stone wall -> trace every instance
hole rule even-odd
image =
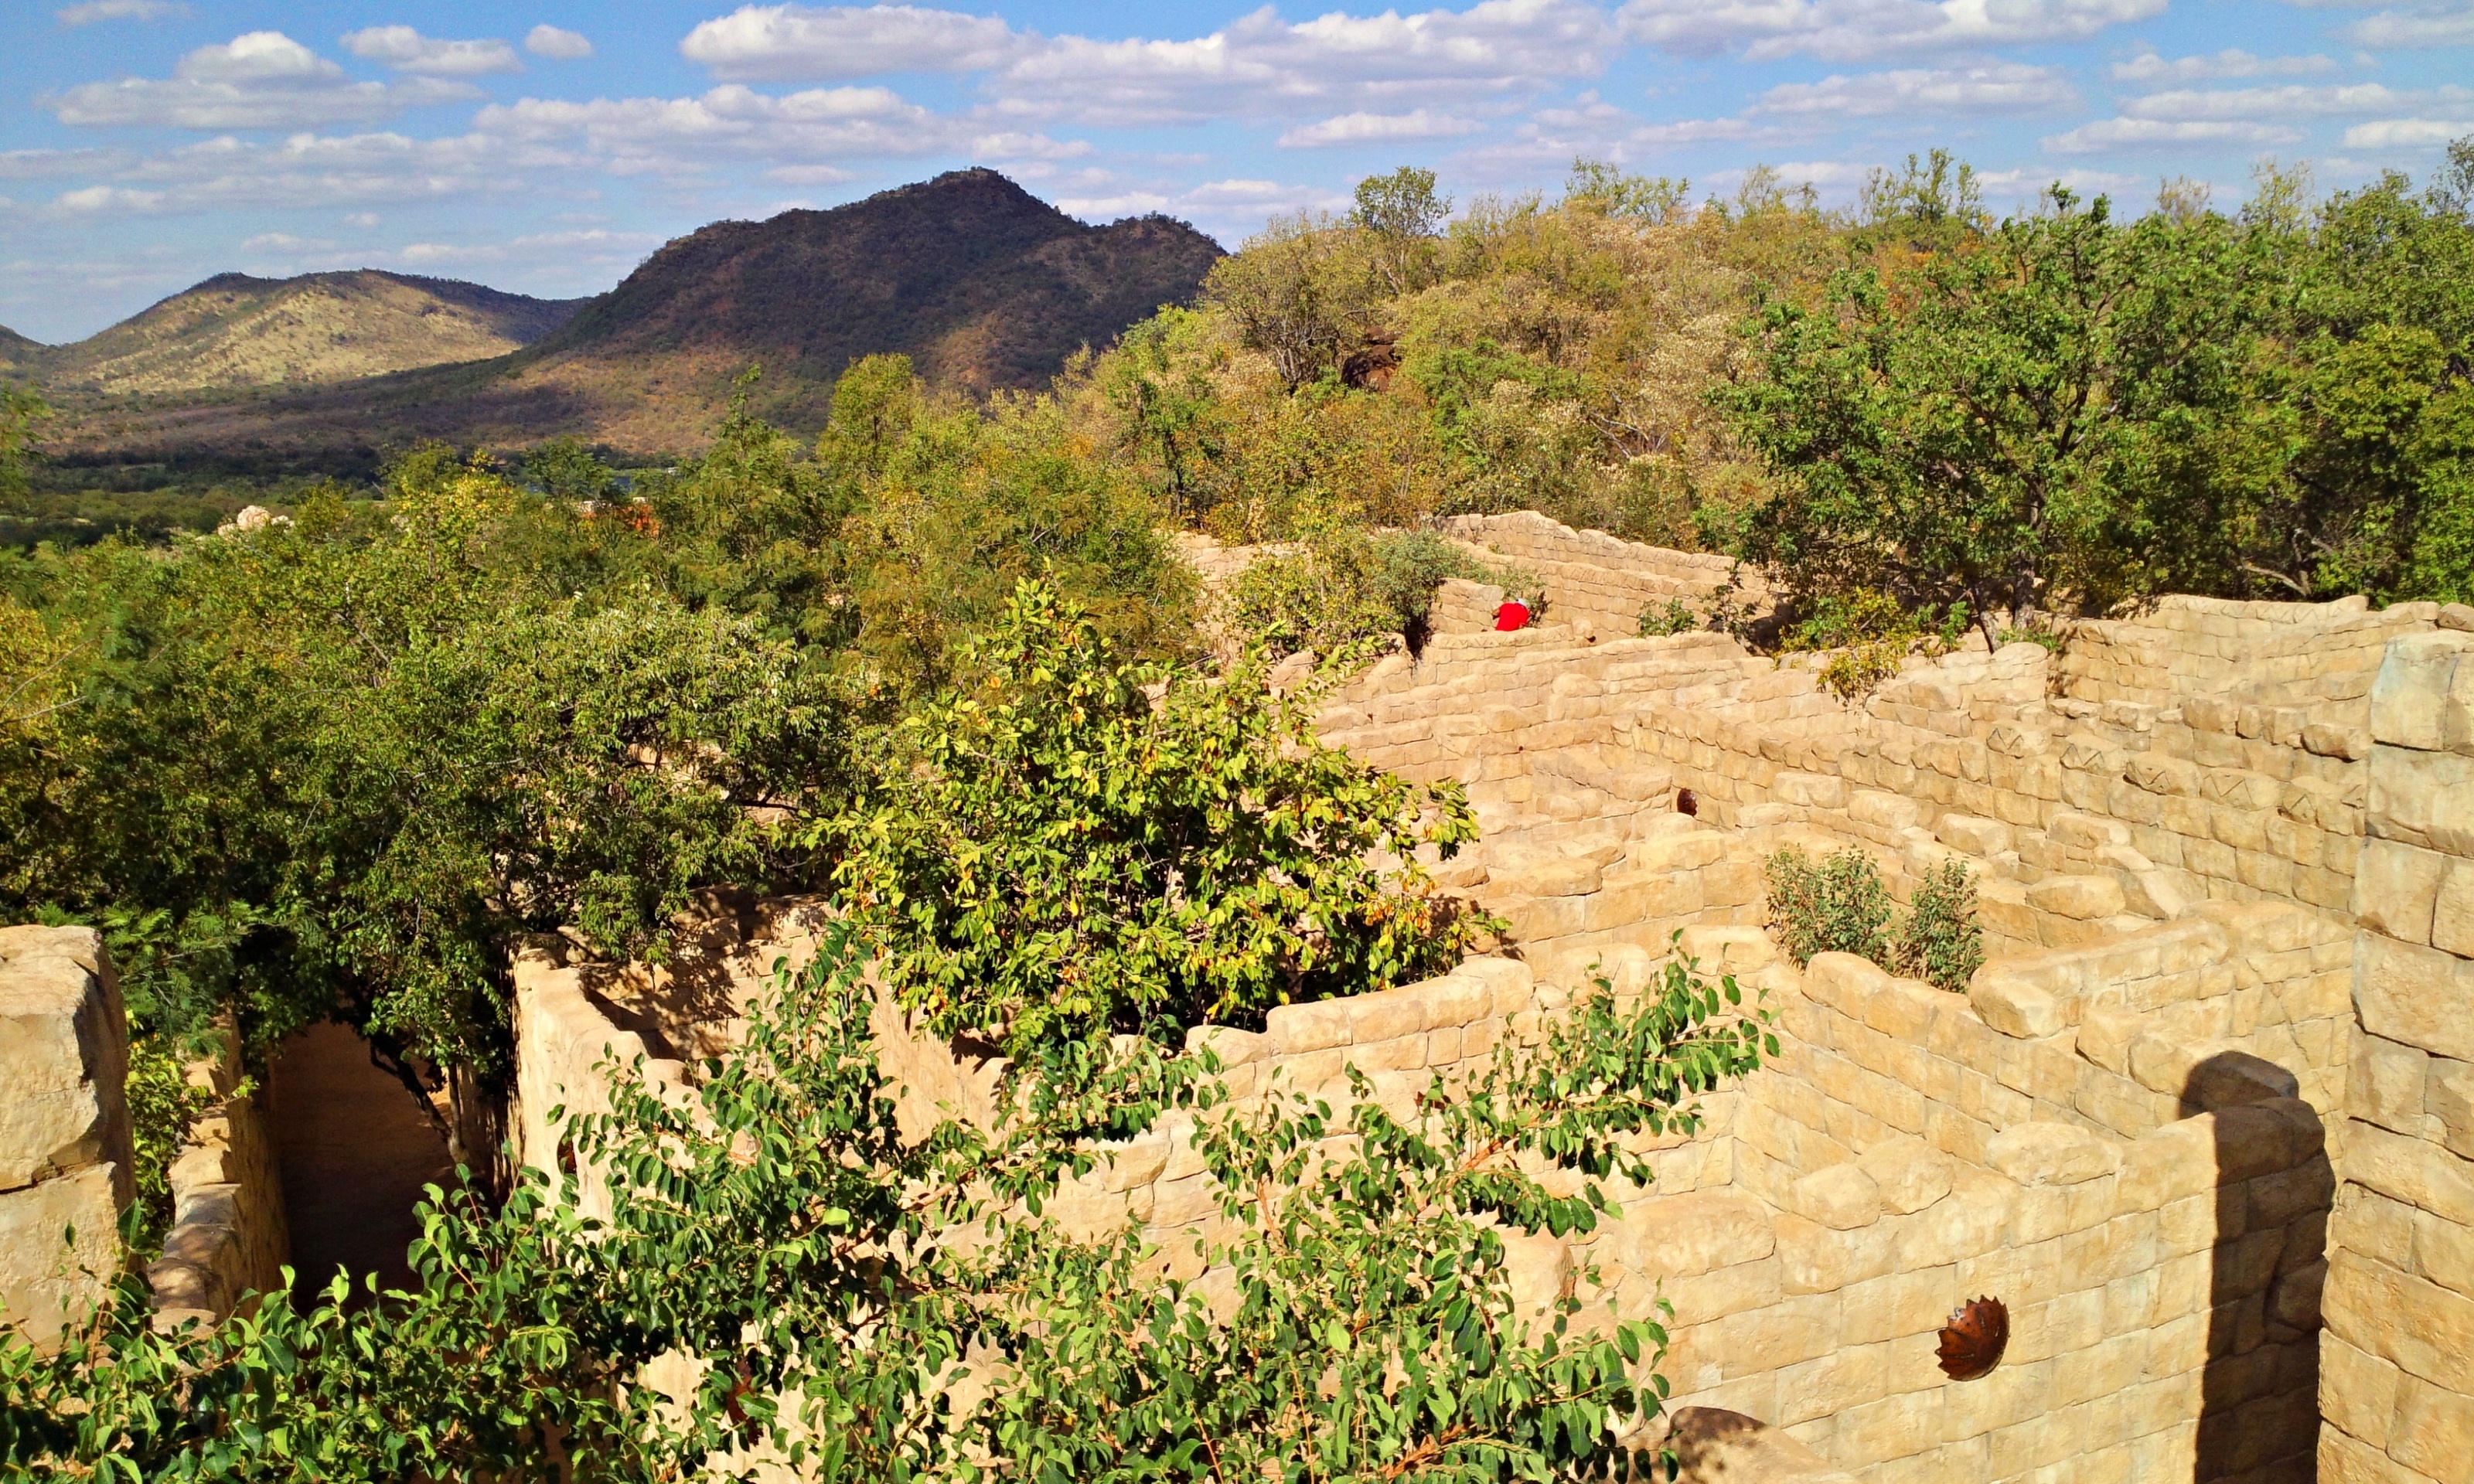
[[[2371,700],[2367,838],[2356,896],[2362,928],[2353,972],[2357,1044],[2341,1142],[2342,1186],[2330,1231],[2332,1256],[2322,1363],[2320,1475],[2332,1484],[2436,1484],[2463,1479],[2474,1465],[2474,634],[2444,632],[2405,637],[2389,647]]]
[[[278,1155],[259,1096],[245,1089],[236,1028],[226,1023],[218,1051],[194,1063],[186,1069],[189,1084],[213,1091],[217,1103],[197,1120],[169,1168],[174,1216],[159,1256],[146,1270],[157,1310],[163,1324],[177,1324],[193,1319],[216,1323],[231,1314],[244,1294],[279,1291],[290,1251]]]
[[[1625,1318],[1673,1304],[1675,1403],[1754,1416],[1831,1463],[1874,1481],[2189,1480],[2456,1479],[2474,1451],[2474,612],[2430,606],[2265,605],[2169,599],[2129,619],[2070,625],[2060,653],[2025,643],[1913,659],[1871,696],[1843,701],[1819,683],[1823,657],[1758,658],[1718,633],[1631,638],[1639,608],[1673,597],[1706,604],[1725,579],[1711,560],[1633,547],[1525,515],[1457,521],[1458,537],[1540,572],[1551,596],[1545,623],[1495,634],[1491,588],[1448,585],[1423,653],[1389,655],[1326,706],[1322,738],[1388,769],[1465,786],[1485,836],[1434,874],[1511,923],[1502,951],[1419,986],[1272,1012],[1261,1031],[1208,1030],[1242,1100],[1272,1083],[1337,1094],[1351,1065],[1395,1107],[1551,1013],[1594,969],[1624,988],[1645,983],[1673,942],[1767,993],[1784,1046],[1771,1065],[1709,1098],[1701,1136],[1649,1150],[1657,1180],[1616,1191],[1620,1218],[1582,1241],[1516,1243],[1523,1302],[1540,1303],[1588,1261]],[[716,914],[710,942],[670,969],[573,963],[562,947],[533,955],[517,976],[527,1108],[575,1100],[604,1052],[642,1050],[666,1079],[730,1038],[738,1009],[776,956],[799,954],[808,904]],[[1975,872],[1992,961],[1956,995],[1840,955],[1787,965],[1761,930],[1763,859],[1783,847],[1869,851],[1896,894],[1953,857]],[[1074,1223],[1134,1221],[1178,1264],[1218,1217],[1183,1124],[1173,1121],[1128,1145],[1053,1208]],[[881,1005],[877,1035],[918,1125],[940,1106],[983,1117],[994,1065],[958,1057]],[[2014,1334],[2004,1365],[1981,1382],[1946,1381],[1931,1352],[1952,1306],[1982,1293],[2009,1304]]]
[[[1508,560],[1539,578],[1548,598],[1547,616],[1555,622],[1585,626],[1602,637],[1633,635],[1643,610],[1678,600],[1704,616],[1733,585],[1735,609],[1753,614],[1768,609],[1768,586],[1758,572],[1722,556],[1676,551],[1625,541],[1600,532],[1573,530],[1537,513],[1524,511],[1500,515],[1453,516],[1442,522],[1443,531],[1495,558]]]
[[[133,1194],[128,1115],[123,1098],[127,1063],[126,1026],[114,973],[98,935],[88,928],[0,927],[0,1078],[8,1090],[0,1099],[0,1323],[20,1328],[39,1345],[56,1342],[61,1326],[101,1295],[120,1261],[117,1222]]]

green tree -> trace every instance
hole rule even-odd
[[[28,468],[32,461],[35,432],[50,410],[39,395],[31,389],[0,383],[0,514],[12,514],[21,506],[28,492]]]
[[[1450,966],[1487,923],[1429,893],[1419,847],[1450,854],[1476,832],[1457,785],[1414,786],[1313,740],[1311,692],[1273,693],[1256,659],[1215,678],[1174,666],[1121,662],[1088,619],[1044,586],[1023,584],[996,629],[964,652],[960,683],[908,717],[851,817],[821,826],[844,902],[885,936],[885,980],[942,1033],[992,1037],[1020,1049],[1055,1038],[1257,1016],[1273,1005],[1387,986]],[[1368,863],[1377,850],[1400,862],[1396,873]]]
[[[615,1065],[609,1113],[558,1115],[574,1163],[553,1181],[528,1168],[502,1208],[438,1191],[423,1209],[412,1289],[357,1303],[343,1281],[311,1303],[277,1294],[223,1326],[161,1333],[133,1277],[50,1355],[14,1334],[0,1340],[0,1464],[36,1475],[169,1480],[647,1480],[748,1476],[773,1460],[824,1481],[1040,1478],[1244,1484],[1307,1458],[1324,1478],[1646,1477],[1657,1463],[1617,1432],[1657,1415],[1663,1333],[1653,1321],[1577,1325],[1596,1277],[1586,1265],[1537,1320],[1515,1305],[1506,1234],[1588,1233],[1614,1209],[1600,1182],[1649,1179],[1642,1143],[1700,1128],[1697,1100],[1777,1050],[1730,980],[1712,985],[1681,962],[1626,1006],[1603,987],[1467,1073],[1433,1076],[1413,1109],[1391,1113],[1363,1091],[1342,1112],[1277,1088],[1252,1105],[1228,1104],[1206,1057],[1167,1057],[1149,1041],[1055,1044],[1011,1070],[994,1128],[947,1121],[906,1138],[874,1051],[861,944],[834,932],[812,964],[754,1009],[743,1049],[708,1064],[686,1095]],[[1077,1237],[1039,1216],[1048,1201],[1167,1108],[1185,1106],[1225,1221],[1202,1259],[1234,1277],[1234,1311],[1217,1311],[1201,1287],[1157,1278],[1130,1223]],[[584,1216],[570,1175],[586,1167],[607,1180],[609,1216]]]

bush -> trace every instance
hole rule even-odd
[[[1637,634],[1643,637],[1667,636],[1693,632],[1703,627],[1699,617],[1682,599],[1670,599],[1664,604],[1645,607],[1637,618]]]
[[[1783,949],[1801,967],[1822,952],[1853,952],[1901,975],[1924,979],[1951,993],[1962,993],[1983,961],[1981,930],[1976,920],[1976,891],[1972,874],[1956,859],[1947,859],[1924,874],[1914,890],[1909,913],[1899,914],[1871,856],[1856,848],[1834,852],[1818,863],[1791,847],[1773,855],[1765,867],[1771,927]]]
[[[1447,857],[1476,830],[1458,784],[1416,785],[1318,744],[1311,729],[1317,687],[1273,694],[1258,653],[1217,678],[1179,666],[1120,662],[1089,619],[1042,585],[1025,583],[994,634],[963,651],[964,682],[916,709],[874,767],[859,807],[819,826],[817,840],[837,854],[835,879],[848,908],[885,937],[884,977],[941,1033],[997,1037],[1018,1051],[1051,1040],[1254,1017],[1273,1005],[1378,989],[1447,969],[1492,922],[1433,894],[1414,852],[1430,844]],[[1374,855],[1403,862],[1395,873],[1369,864]]]
[[[1984,959],[1981,928],[1976,920],[1977,897],[1973,874],[1959,860],[1946,859],[1924,875],[1912,894],[1909,915],[1900,926],[1893,948],[1895,971],[1927,980],[1952,993],[1963,993]]]
[[[1765,866],[1770,922],[1783,949],[1801,967],[1822,952],[1847,952],[1883,963],[1888,953],[1886,929],[1894,915],[1893,902],[1871,858],[1858,849],[1838,851],[1816,863],[1799,849],[1787,848],[1774,854]]]
[[[1964,603],[1908,609],[1889,594],[1875,590],[1860,590],[1847,596],[1828,595],[1819,599],[1810,612],[1783,631],[1779,647],[1783,653],[1836,650],[1820,673],[1820,682],[1846,702],[1858,700],[1897,675],[1905,657],[1918,650],[1934,657],[1953,649],[1972,622]]]
[[[187,1083],[182,1055],[160,1038],[141,1037],[131,1041],[125,1088],[133,1146],[133,1172],[136,1194],[136,1222],[130,1234],[132,1246],[140,1256],[153,1253],[175,1218],[170,1174],[172,1161],[198,1119],[220,1103],[213,1090]]]
[[[339,1278],[319,1296],[269,1295],[228,1323],[161,1331],[136,1273],[39,1353],[32,1337],[0,1331],[0,1476],[487,1484],[509,1479],[643,1480],[740,1477],[753,1458],[813,1480],[1264,1478],[1303,1458],[1331,1478],[1641,1478],[1661,1464],[1624,1437],[1656,1418],[1668,1388],[1654,1371],[1667,1337],[1656,1322],[1582,1314],[1602,1280],[1584,1262],[1533,1322],[1511,1282],[1514,1234],[1588,1233],[1619,1211],[1601,1183],[1650,1180],[1644,1136],[1689,1136],[1702,1124],[1698,1100],[1778,1049],[1731,979],[1710,984],[1682,961],[1623,1005],[1604,985],[1465,1074],[1430,1076],[1415,1105],[1386,1113],[1360,1077],[1342,1110],[1285,1090],[1233,1107],[1208,1056],[1168,1056],[1149,1041],[1055,1046],[1008,1072],[993,1128],[944,1117],[923,1135],[905,1131],[877,1051],[861,944],[837,926],[807,969],[752,1006],[743,1049],[705,1064],[688,1089],[611,1065],[608,1113],[553,1112],[557,1146],[610,1176],[605,1215],[585,1214],[569,1177],[526,1168],[503,1208],[435,1188],[420,1211],[409,1289],[375,1298]],[[1159,1274],[1140,1223],[1042,1221],[1043,1205],[1095,1166],[1094,1144],[1135,1136],[1176,1106],[1194,1111],[1193,1150],[1216,1212],[1200,1261],[1233,1276],[1230,1304]],[[998,1382],[976,1407],[957,1404],[991,1365]],[[658,1357],[672,1385],[639,1383]]]
[[[1230,585],[1225,617],[1242,643],[1261,645],[1274,658],[1307,650],[1328,656],[1348,645],[1399,633],[1414,653],[1423,649],[1436,589],[1449,577],[1515,585],[1520,575],[1492,567],[1437,534],[1425,531],[1370,532],[1353,524],[1325,528],[1295,555],[1267,557],[1252,563]]]

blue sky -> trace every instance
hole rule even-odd
[[[288,274],[362,265],[460,277],[553,297],[606,289],[662,242],[712,220],[836,203],[961,164],[990,164],[1074,214],[1097,221],[1155,209],[1187,218],[1233,247],[1272,213],[1336,207],[1358,177],[1406,161],[1432,166],[1456,197],[1554,188],[1578,154],[1726,191],[1756,162],[1847,200],[1869,168],[1939,143],[1977,164],[2004,207],[2057,179],[2144,204],[2163,176],[2188,176],[2237,201],[2262,156],[2310,162],[2323,187],[2356,184],[2389,167],[2426,175],[2449,137],[2474,132],[2474,0],[1486,0],[1427,9],[1225,4],[836,7],[690,0],[9,0],[0,23],[0,323],[49,342],[80,337],[217,271]]]

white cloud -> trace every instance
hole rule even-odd
[[[63,192],[51,203],[51,209],[55,214],[83,216],[148,214],[160,209],[165,202],[164,193],[99,184]]]
[[[2261,57],[2237,48],[2215,53],[2167,60],[2152,49],[2126,61],[2114,63],[2109,72],[2114,79],[2149,84],[2190,83],[2260,77],[2311,75],[2333,70],[2338,64],[2327,56]]]
[[[1975,180],[1988,197],[1998,199],[2004,196],[2038,195],[2055,183],[2081,194],[2113,193],[2151,184],[2148,177],[2079,167],[2052,168],[2021,167],[2012,169],[1977,172]]]
[[[198,48],[181,59],[169,79],[125,78],[115,82],[83,84],[38,100],[67,125],[169,127],[197,130],[315,128],[338,123],[374,121],[420,105],[476,97],[470,84],[424,78],[391,84],[352,81],[337,66],[279,32],[247,33],[227,43]]]
[[[1031,132],[988,129],[984,120],[932,112],[881,86],[838,86],[771,96],[736,84],[717,86],[697,97],[566,100],[531,98],[485,108],[475,116],[475,131],[497,139],[545,147],[572,146],[587,159],[616,174],[684,178],[702,175],[726,158],[786,165],[823,163],[853,158],[972,153],[987,157],[1054,157],[1085,153],[1088,145]]]
[[[2149,119],[2215,119],[2283,120],[2297,116],[2377,112],[2409,108],[2427,101],[2474,101],[2474,94],[2455,85],[2420,92],[2396,90],[2380,84],[2316,85],[2301,84],[2210,90],[2170,90],[2130,100],[2121,107],[2123,114]]]
[[[2462,116],[2456,119],[2404,118],[2372,121],[2348,127],[2342,140],[2344,147],[2354,149],[2390,149],[2437,147],[2474,134],[2474,116]]]
[[[368,229],[376,227],[381,222],[377,214],[364,211],[350,213],[341,218],[343,225],[355,228]]]
[[[857,179],[857,173],[838,166],[821,164],[775,166],[764,172],[764,179],[782,184],[800,186],[840,184]]]
[[[2150,18],[2166,10],[2166,0],[1627,0],[1616,15],[1626,36],[1681,53],[1706,55],[1740,48],[1748,58],[1767,59],[1801,53],[1829,57],[1869,57],[1902,52],[2086,38],[2113,25]]]
[[[392,254],[397,261],[423,266],[457,263],[493,263],[555,254],[594,257],[633,262],[644,249],[660,244],[659,235],[595,227],[521,235],[503,242],[462,244],[411,242]]]
[[[0,180],[47,178],[103,173],[124,167],[131,157],[123,151],[83,148],[63,150],[30,149],[0,152]]]
[[[329,240],[305,238],[280,231],[270,231],[249,237],[240,244],[242,251],[270,251],[287,253],[330,251],[338,245]]]
[[[55,11],[56,17],[63,26],[80,27],[115,20],[145,21],[189,15],[193,8],[180,0],[85,0]]]
[[[590,39],[578,33],[546,24],[537,24],[527,34],[523,44],[526,51],[538,56],[553,60],[571,60],[586,59],[594,56],[594,48]]]
[[[909,71],[980,71],[1001,66],[1031,42],[1001,18],[906,5],[818,8],[793,4],[749,6],[696,26],[681,43],[681,54],[727,80],[821,81]]]
[[[1996,63],[1964,68],[1894,70],[1851,76],[1833,75],[1816,83],[1781,84],[1770,89],[1751,109],[1756,113],[1877,116],[1928,111],[2005,111],[2051,108],[2076,102],[2076,92],[2063,76],[2052,69],[2018,63]]]
[[[392,25],[367,28],[345,35],[341,43],[356,57],[380,62],[393,70],[424,76],[469,77],[521,71],[521,65],[512,46],[502,39],[448,39],[425,36],[410,26]]]
[[[415,139],[393,132],[329,136],[303,132],[271,143],[223,134],[150,157],[119,173],[121,183],[158,192],[164,211],[196,211],[230,207],[296,206],[307,201],[332,207],[438,200],[515,189],[527,173],[581,163],[571,156],[527,145],[473,134],[438,139]]]
[[[2383,11],[2351,25],[2344,33],[2346,38],[2361,46],[2380,50],[2401,50],[2436,46],[2474,44],[2474,7],[2442,3],[2413,9]]]
[[[2303,132],[2290,127],[2244,120],[2173,120],[2151,118],[2119,117],[2090,124],[2042,140],[2045,149],[2065,154],[2198,144],[2255,146],[2287,145],[2301,141]]]
[[[1198,38],[1101,40],[1074,36],[1047,39],[995,75],[989,85],[1004,108],[1034,115],[1069,116],[1108,126],[1219,118],[1294,118],[1358,110],[1376,112],[1534,92],[1566,80],[1596,75],[1616,41],[1602,12],[1574,0],[1483,0],[1467,9],[1354,16],[1337,11],[1293,24],[1267,6]]]
[[[1276,143],[1282,148],[1310,148],[1383,142],[1419,141],[1465,134],[1481,130],[1485,126],[1473,120],[1423,108],[1399,113],[1350,112],[1289,130],[1279,136]]]

